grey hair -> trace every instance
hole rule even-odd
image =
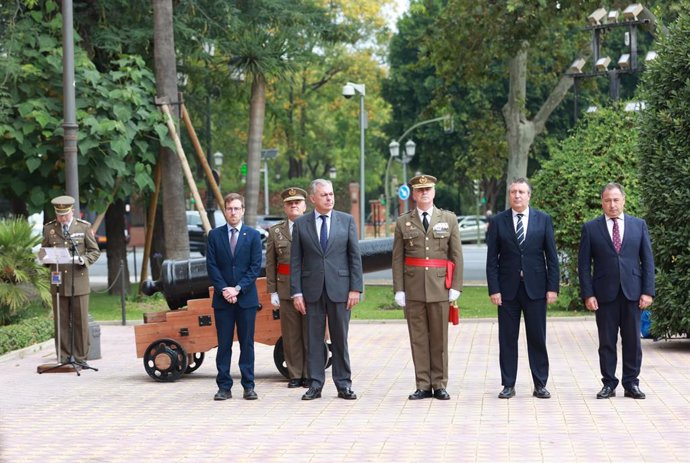
[[[515,184],[523,184],[527,185],[529,193],[531,194],[532,192],[532,186],[528,180],[524,177],[517,177],[519,178],[514,178],[509,185],[509,191],[511,186]]]
[[[621,193],[624,198],[626,195],[623,187],[621,184],[614,182],[609,182],[609,183],[605,185],[601,191],[601,196],[603,199],[603,194],[607,191],[618,189]]]
[[[312,195],[316,193],[316,188],[319,186],[328,186],[332,188],[332,182],[328,180],[318,178],[320,179],[316,179],[311,182],[309,187],[309,191]]]

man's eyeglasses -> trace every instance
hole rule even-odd
[[[226,207],[225,210],[229,212],[239,212],[243,210],[243,207]]]

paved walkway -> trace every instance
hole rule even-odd
[[[158,383],[149,378],[135,354],[133,326],[102,325],[101,348],[103,359],[90,362],[99,372],[36,374],[37,365],[55,360],[52,348],[0,358],[0,462],[259,462],[270,461],[315,462],[523,461],[594,462],[687,461],[690,437],[690,341],[643,342],[644,358],[640,385],[648,399],[640,401],[624,398],[620,387],[618,398],[596,401],[599,382],[595,324],[592,317],[548,320],[548,342],[551,361],[550,400],[533,399],[523,338],[516,398],[499,401],[500,380],[498,364],[497,324],[492,320],[463,321],[450,329],[450,401],[407,401],[407,395],[415,389],[406,326],[402,323],[352,323],[350,334],[351,356],[357,402],[338,399],[332,383],[328,380],[322,399],[311,402],[300,401],[303,389],[288,389],[272,363],[272,346],[257,345],[256,371],[259,401],[232,400],[214,403],[215,350],[209,352],[200,369],[174,383]],[[241,397],[241,389],[235,386],[234,394]]]

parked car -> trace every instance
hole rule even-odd
[[[257,228],[263,229],[268,231],[270,227],[286,219],[279,215],[257,215]]]
[[[486,237],[486,233],[488,225],[487,219],[483,216],[458,216],[458,225],[462,242],[477,242],[477,238],[479,237],[479,242],[484,242]]]
[[[205,234],[201,218],[198,211],[193,210],[186,211],[188,233],[190,245],[190,252],[198,252],[205,256],[206,252],[206,234]],[[225,216],[221,210],[214,210],[213,215],[216,227],[226,224]],[[265,249],[268,232],[261,227],[257,227],[257,229],[261,235],[262,244],[262,248]]]

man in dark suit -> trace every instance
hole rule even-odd
[[[650,238],[645,221],[623,213],[625,202],[625,193],[622,186],[616,183],[608,183],[601,192],[603,215],[583,225],[581,236],[578,267],[581,295],[588,310],[595,311],[599,342],[598,350],[603,387],[596,397],[602,399],[614,397],[616,388],[619,382],[615,375],[617,363],[617,337],[620,328],[623,361],[622,380],[626,398],[643,399],[647,396],[639,389],[639,377],[642,355],[640,336],[641,312],[652,304],[655,293],[654,263]]]
[[[261,238],[258,231],[243,224],[242,220],[244,213],[244,198],[236,193],[231,193],[224,197],[226,224],[214,229],[209,233],[206,258],[208,274],[214,288],[212,303],[218,340],[216,364],[218,372],[216,380],[219,389],[213,400],[225,400],[232,397],[231,390],[233,382],[230,372],[230,367],[235,326],[237,330],[240,349],[239,366],[241,374],[241,383],[244,389],[243,399],[252,400],[257,399],[254,380],[254,337],[256,313],[259,305],[259,301],[255,282],[261,270]]]
[[[488,229],[486,274],[491,302],[498,306],[500,365],[503,389],[497,396],[502,399],[508,399],[514,396],[518,361],[518,342],[521,313],[524,314],[529,361],[534,387],[533,396],[547,400],[551,395],[546,386],[548,378],[549,364],[546,342],[546,305],[556,301],[559,288],[559,266],[551,217],[546,213],[529,207],[532,188],[526,179],[518,178],[509,185],[509,201],[511,208],[494,216]]]
[[[334,210],[334,195],[331,181],[318,179],[311,183],[309,197],[315,208],[313,212],[304,215],[295,220],[293,229],[290,266],[291,270],[291,290],[294,306],[301,313],[306,315],[308,336],[308,370],[311,381],[309,389],[301,398],[306,401],[320,398],[325,379],[326,356],[323,347],[327,318],[332,348],[332,376],[340,399],[353,400],[357,398],[351,387],[351,372],[347,339],[351,310],[359,301],[363,288],[362,264],[354,220],[351,215]]]
[[[291,298],[290,285],[290,255],[294,222],[298,217],[302,216],[306,209],[306,191],[297,187],[291,187],[284,190],[281,194],[284,210],[288,219],[270,227],[266,244],[266,274],[267,290],[271,296],[271,303],[275,308],[279,308],[282,342],[285,362],[288,374],[288,388],[308,387],[307,358],[307,333],[305,317],[295,309]]]

